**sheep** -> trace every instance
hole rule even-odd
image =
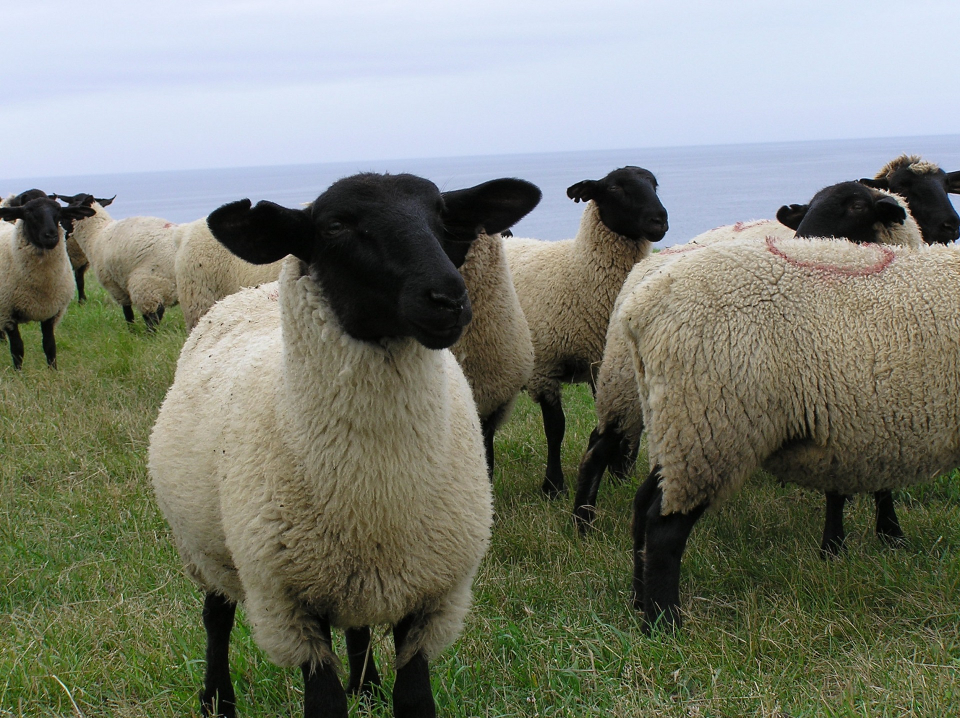
[[[924,160],[920,156],[904,154],[887,163],[873,179],[865,178],[858,181],[864,184],[879,189],[890,191],[904,197],[923,234],[924,240],[927,244],[948,243],[960,237],[960,218],[951,203],[947,193],[960,194],[960,171],[946,173],[935,164]]]
[[[715,229],[697,236],[689,243],[654,254],[633,270],[624,285],[613,311],[614,319],[622,303],[651,272],[661,271],[663,265],[702,247],[729,240],[762,240],[825,235],[843,237],[862,243],[875,243],[919,247],[922,242],[919,226],[900,201],[888,192],[870,188],[856,182],[844,182],[820,190],[808,205],[783,205],[776,214],[783,222],[758,221]],[[623,478],[633,466],[643,429],[643,421],[628,345],[622,326],[612,318],[609,328],[598,378],[595,404],[598,420],[580,464],[573,513],[574,520],[581,533],[585,533],[594,520],[597,496],[602,475],[608,467],[616,478]],[[843,497],[828,496],[827,518],[822,548],[827,553],[835,553],[834,548],[842,543],[842,521]],[[897,540],[899,525],[892,507],[892,497],[889,493],[877,497],[877,529],[881,537],[889,541]]]
[[[235,696],[229,677],[227,650],[236,604],[243,600],[258,643],[278,665],[302,667],[305,716],[347,716],[347,703],[331,648],[330,627],[346,629],[350,692],[372,692],[380,685],[375,663],[368,659],[371,624],[392,624],[398,666],[393,696],[396,716],[434,716],[427,661],[457,636],[470,602],[472,580],[487,547],[492,521],[492,500],[479,421],[468,383],[448,347],[458,340],[472,313],[463,278],[456,270],[479,233],[493,234],[515,223],[539,200],[539,189],[521,180],[499,179],[469,189],[441,194],[430,181],[410,175],[360,174],[337,181],[306,209],[290,210],[269,202],[237,201],[215,210],[207,219],[213,236],[246,261],[266,265],[286,256],[278,283],[244,290],[218,302],[189,334],[151,436],[148,465],[157,498],[189,574],[206,593],[203,618],[207,633],[207,670],[200,704],[203,714],[235,715]]]
[[[215,302],[244,288],[274,281],[278,278],[282,262],[276,262],[262,266],[247,262],[229,252],[212,237],[205,218],[184,225],[176,238],[175,272],[178,296],[182,309],[187,330],[191,331],[200,319]]]
[[[73,271],[78,293],[78,303],[82,304],[86,302],[85,287],[85,274],[89,267],[89,261],[73,235],[73,223],[65,223],[65,235],[66,246]],[[87,195],[82,194],[70,196],[56,195],[50,197],[66,202],[68,205]],[[111,205],[116,196],[109,198],[95,198],[93,199],[104,208]]]
[[[57,202],[44,196],[28,200],[19,206],[0,206],[0,220],[17,222],[12,228],[0,234],[0,328],[8,337],[14,370],[22,369],[24,346],[19,330],[19,324],[36,321],[41,323],[42,346],[49,368],[57,369],[54,328],[63,316],[73,296],[73,280],[62,236],[60,221],[64,218],[75,219],[91,215],[93,211],[88,208],[61,207]]]
[[[887,490],[926,480],[960,464],[956,427],[960,417],[960,297],[954,289],[960,278],[960,252],[951,247],[912,248],[854,244],[843,239],[800,239],[720,243],[692,253],[639,284],[622,303],[619,314],[633,361],[648,439],[651,471],[634,498],[634,605],[643,609],[646,624],[679,625],[679,566],[688,535],[704,509],[734,494],[749,475],[761,466],[784,481],[843,494]]]
[[[565,426],[560,387],[561,383],[588,382],[594,386],[610,313],[624,279],[636,263],[650,254],[650,244],[662,239],[668,228],[667,213],[656,196],[657,180],[647,169],[629,166],[613,171],[600,180],[584,180],[569,187],[566,194],[576,202],[587,202],[576,238],[555,242],[512,238],[503,243],[521,306],[529,324],[535,357],[534,371],[526,389],[541,408],[547,444],[547,466],[542,491],[552,498],[565,491],[560,452]]]
[[[501,236],[483,234],[473,243],[460,270],[465,282],[474,310],[474,317],[459,340],[451,349],[464,371],[472,390],[480,418],[489,475],[492,479],[494,467],[494,434],[509,415],[519,393],[529,380],[534,367],[534,350],[527,321],[520,305],[503,249]]]
[[[175,249],[174,238],[179,226],[158,217],[136,217],[114,220],[92,195],[75,195],[69,205],[91,207],[96,211],[92,217],[73,223],[72,234],[89,261],[99,282],[121,307],[126,321],[131,324],[135,321],[134,308],[142,314],[147,330],[153,333],[161,320],[166,308],[177,304],[177,291],[174,270]]]

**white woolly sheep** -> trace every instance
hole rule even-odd
[[[49,367],[56,368],[56,347],[54,329],[64,314],[73,296],[74,283],[66,250],[62,241],[61,218],[79,218],[93,214],[89,208],[62,207],[55,201],[44,197],[30,200],[20,205],[0,207],[0,220],[15,221],[14,226],[0,233],[0,330],[8,336],[14,369],[22,369],[24,346],[19,330],[19,324],[35,321],[40,322],[43,350]]]
[[[78,294],[78,303],[82,304],[86,302],[85,287],[85,274],[89,267],[89,260],[73,235],[73,222],[64,222],[65,240],[68,255],[73,271]],[[60,199],[69,205],[86,196],[85,193],[72,196],[54,195],[50,198]],[[94,198],[94,200],[104,208],[111,205],[116,196],[109,198]]]
[[[480,232],[495,233],[513,224],[536,204],[540,190],[521,180],[495,180],[471,189],[441,194],[431,182],[411,175],[362,174],[337,181],[306,210],[244,200],[220,207],[207,219],[214,237],[247,261],[266,265],[287,255],[278,285],[247,289],[222,300],[208,312],[188,338],[151,437],[148,465],[159,502],[189,573],[206,592],[207,672],[201,703],[203,714],[235,715],[235,696],[228,673],[227,652],[236,603],[243,601],[257,641],[275,663],[303,669],[305,716],[347,716],[347,701],[331,647],[330,627],[345,628],[350,669],[349,691],[372,691],[380,682],[373,660],[367,661],[371,624],[392,624],[398,659],[393,698],[396,716],[435,716],[427,661],[457,636],[471,599],[471,582],[488,544],[493,503],[476,407],[462,370],[449,350],[472,315],[465,285],[456,268]]]
[[[866,187],[856,182],[844,182],[820,190],[809,204],[782,206],[777,214],[793,226],[788,227],[780,222],[762,220],[714,229],[697,236],[687,244],[673,247],[653,255],[635,268],[624,284],[613,313],[615,318],[622,302],[644,278],[667,262],[705,246],[737,239],[757,240],[789,238],[795,236],[843,236],[857,241],[916,247],[922,245],[920,229],[900,200],[887,192]],[[623,478],[633,466],[643,429],[643,421],[630,354],[622,326],[612,318],[597,383],[596,406],[598,422],[580,464],[573,516],[581,532],[585,532],[594,518],[596,501],[602,475],[608,467],[616,478]],[[843,498],[829,496],[823,547],[825,551],[832,552],[839,539],[842,544],[842,520]],[[890,495],[878,496],[878,532],[883,538],[896,539],[899,530]]]
[[[176,247],[175,270],[178,298],[182,309],[187,330],[191,330],[215,302],[244,288],[274,281],[278,278],[282,262],[277,262],[262,266],[247,262],[227,251],[211,234],[205,218],[181,226],[175,241]]]
[[[134,322],[134,308],[141,313],[148,331],[154,331],[162,318],[166,307],[177,304],[177,291],[174,271],[175,251],[174,238],[179,229],[177,225],[160,218],[143,216],[114,220],[92,195],[77,195],[69,205],[91,207],[95,210],[94,216],[73,223],[72,234],[88,259],[99,282],[122,308],[126,322]]]
[[[909,248],[854,244],[842,239],[798,239],[719,243],[694,252],[641,282],[623,302],[619,313],[634,360],[652,470],[634,498],[634,603],[643,609],[646,625],[679,623],[679,564],[690,531],[705,509],[737,492],[748,476],[761,466],[784,481],[843,494],[887,490],[923,481],[960,464],[956,427],[960,419],[960,300],[960,251],[946,247]]]
[[[560,452],[566,424],[561,402],[561,383],[588,382],[593,386],[601,358],[610,313],[623,282],[634,265],[650,253],[650,243],[661,240],[668,228],[667,213],[656,196],[657,181],[651,172],[636,166],[616,169],[600,180],[586,180],[570,186],[566,192],[572,200],[587,202],[576,238],[555,243],[529,239],[508,239],[504,244],[517,293],[531,332],[535,358],[534,370],[527,388],[532,398],[540,405],[547,443],[547,465],[542,490],[552,498],[565,491]]]

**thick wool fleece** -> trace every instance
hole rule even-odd
[[[912,173],[919,175],[938,172],[940,170],[939,166],[922,158],[918,155],[908,155],[904,154],[887,163],[884,167],[880,169],[874,178],[879,180],[886,179],[890,179],[895,172],[901,168],[908,167]]]
[[[289,666],[333,660],[316,617],[327,616],[339,628],[396,623],[412,612],[423,617],[423,627],[397,659],[401,666],[419,649],[432,656],[458,636],[471,599],[471,582],[487,547],[492,520],[492,500],[478,420],[467,381],[450,351],[430,351],[409,338],[374,344],[349,338],[339,327],[320,290],[298,259],[287,257],[279,283],[236,293],[208,312],[188,338],[151,438],[149,463],[156,494],[190,574],[205,588],[244,602],[257,641],[277,665]]]
[[[133,307],[142,314],[155,313],[160,306],[169,307],[177,303],[176,280],[174,274],[175,245],[173,240],[179,226],[155,217],[133,217],[115,221],[98,202],[91,205],[97,212],[94,216],[75,221],[72,235],[88,259],[99,282],[120,305]]]
[[[206,217],[182,226],[177,238],[175,269],[177,290],[187,329],[192,330],[199,320],[217,301],[242,289],[278,280],[282,261],[264,265],[255,265],[247,262],[234,255],[214,238],[207,225]]]
[[[717,227],[706,231],[692,238],[685,246],[696,245],[708,245],[720,241],[726,241],[732,239],[764,239],[768,236],[787,238],[795,236],[795,231],[775,219],[759,219]]]
[[[895,248],[825,238],[722,242],[693,253],[642,282],[623,303],[619,313],[630,343],[648,436],[650,463],[661,467],[662,514],[687,513],[704,502],[713,503],[734,494],[753,471],[762,466],[784,480],[819,490],[846,494],[891,489],[921,481],[960,465],[960,372],[960,295],[954,290],[960,280],[960,252],[951,247]]]
[[[590,201],[584,211],[578,233],[574,239],[552,242],[529,239],[506,238],[504,245],[519,299],[529,326],[534,347],[535,367],[527,388],[533,398],[544,397],[559,402],[560,382],[592,382],[599,367],[611,310],[625,278],[635,264],[650,254],[650,242],[645,240],[634,241],[613,232],[602,223],[595,203]]]
[[[486,419],[503,406],[509,408],[528,381],[533,370],[534,354],[529,328],[515,289],[499,235],[481,235],[472,245],[460,270],[467,288],[473,310],[473,318],[458,341],[451,349],[458,360],[470,384],[480,418]],[[500,423],[509,412],[505,410]]]
[[[58,242],[52,250],[41,250],[32,245],[21,236],[22,219],[13,225],[0,221],[0,331],[10,329],[13,325],[34,321],[44,321],[55,318],[58,323],[65,313],[74,294],[75,288],[71,267],[63,241]]]

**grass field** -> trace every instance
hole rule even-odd
[[[579,540],[570,521],[570,496],[550,504],[539,495],[546,450],[537,409],[525,397],[498,439],[495,536],[475,586],[475,607],[463,636],[432,665],[435,693],[442,716],[939,716],[960,715],[960,474],[899,494],[898,511],[909,545],[887,550],[872,535],[872,499],[862,496],[848,511],[848,553],[839,561],[823,562],[817,555],[824,499],[758,474],[737,498],[707,515],[694,529],[684,561],[681,587],[686,623],[679,635],[645,638],[628,600],[630,569],[629,508],[636,481],[602,486],[597,532]],[[185,329],[179,309],[170,310],[155,337],[125,326],[120,311],[91,280],[87,305],[73,305],[57,332],[59,372],[45,369],[38,324],[22,328],[27,353],[23,373],[13,372],[6,344],[0,351],[0,716],[197,716],[197,695],[204,671],[200,594],[185,577],[148,483],[145,461],[149,432],[173,372]],[[277,669],[256,647],[241,614],[232,642],[233,673],[242,716],[299,715],[302,707],[300,671]],[[569,416],[563,466],[570,482],[594,420],[589,391],[575,386],[564,395]],[[374,649],[389,684],[392,643],[381,628]],[[359,704],[353,714],[390,716],[387,704]]]

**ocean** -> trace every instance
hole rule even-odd
[[[681,147],[351,162],[59,177],[14,178],[0,181],[3,195],[35,187],[67,195],[86,192],[102,197],[118,196],[108,210],[114,218],[142,215],[158,216],[177,223],[201,218],[223,203],[246,197],[254,201],[266,199],[291,207],[312,200],[335,179],[361,171],[408,172],[429,178],[442,189],[458,189],[503,176],[524,178],[540,186],[544,196],[539,206],[514,228],[514,235],[553,240],[573,237],[583,208],[566,197],[566,187],[583,179],[598,179],[617,167],[636,164],[652,171],[658,179],[660,199],[668,211],[670,228],[660,247],[681,243],[710,228],[739,221],[773,217],[781,204],[806,203],[819,188],[841,181],[873,176],[886,162],[902,153],[920,154],[948,171],[960,170],[960,135]]]

